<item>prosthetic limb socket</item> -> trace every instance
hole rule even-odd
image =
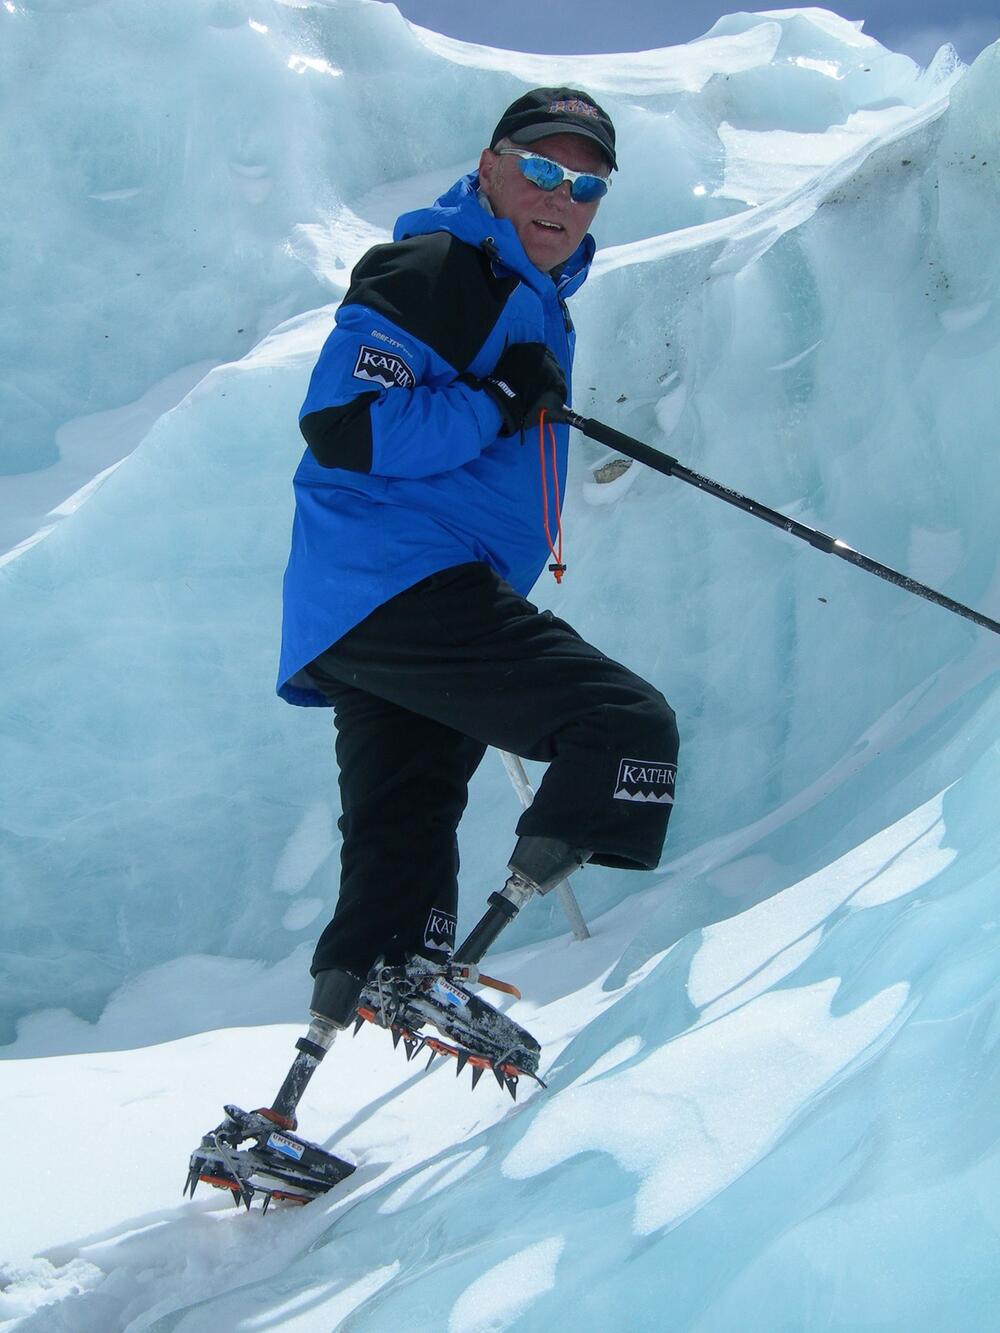
[[[518,839],[508,867],[512,873],[503,889],[489,896],[489,908],[455,955],[456,963],[477,963],[495,942],[503,930],[535,894],[545,895],[589,859],[590,852],[573,848],[560,839],[526,835]]]
[[[353,1021],[363,980],[346,971],[332,969],[318,973],[310,1006],[311,1023],[306,1035],[296,1042],[297,1054],[270,1109],[272,1115],[293,1129],[295,1110],[314,1072],[332,1046],[338,1034]]]

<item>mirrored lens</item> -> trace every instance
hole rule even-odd
[[[543,190],[551,191],[557,188],[565,178],[563,170],[559,164],[540,157],[536,157],[528,159],[519,159],[519,165],[523,174],[534,184]]]
[[[603,197],[607,192],[608,187],[606,181],[596,175],[583,175],[571,184],[571,196],[576,202],[585,203],[593,202]]]

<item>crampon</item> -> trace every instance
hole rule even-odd
[[[262,1197],[264,1213],[273,1201],[302,1205],[325,1193],[355,1171],[356,1167],[292,1133],[296,1123],[265,1109],[248,1112],[227,1104],[225,1120],[214,1130],[204,1136],[198,1149],[192,1154],[183,1193],[192,1197],[199,1182],[230,1191],[236,1204],[244,1204],[248,1211],[257,1196]],[[252,1146],[239,1146],[251,1140]]]
[[[474,1089],[485,1071],[491,1070],[499,1084],[516,1100],[519,1078],[526,1075],[543,1087],[547,1086],[537,1074],[541,1048],[530,1033],[468,989],[468,983],[477,983],[520,997],[515,987],[480,974],[475,966],[451,963],[439,965],[415,956],[406,965],[381,967],[370,976],[359,1000],[354,1030],[356,1036],[366,1021],[389,1030],[396,1048],[402,1041],[407,1061],[429,1051],[427,1069],[439,1055],[457,1060],[457,1077],[469,1066]],[[448,1040],[421,1032],[428,1023]]]

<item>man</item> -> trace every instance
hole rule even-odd
[[[285,591],[280,694],[292,704],[334,706],[343,813],[342,877],[338,905],[314,952],[312,1013],[336,1029],[352,1022],[361,996],[384,995],[383,979],[410,980],[431,994],[421,1014],[454,1036],[437,1014],[471,1002],[448,965],[455,946],[458,859],[456,833],[471,778],[489,745],[550,764],[531,808],[521,816],[505,894],[492,896],[498,921],[463,958],[473,963],[528,896],[548,890],[583,862],[647,870],[658,863],[673,798],[677,737],[674,715],[658,691],[583,641],[568,625],[524,600],[548,562],[560,576],[563,566],[553,545],[565,483],[569,429],[549,426],[538,449],[539,415],[567,402],[575,335],[565,301],[583,284],[596,248],[588,230],[617,165],[612,121],[584,91],[545,87],[521,96],[504,112],[475,173],[464,178],[432,206],[400,217],[392,244],[376,246],[359,262],[313,373],[299,423],[309,446],[295,477],[296,513]]]

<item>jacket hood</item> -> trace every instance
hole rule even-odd
[[[541,294],[554,282],[559,295],[564,298],[573,294],[586,280],[596,248],[593,238],[588,232],[555,278],[535,267],[528,258],[513,226],[508,220],[496,218],[483,207],[478,196],[478,173],[473,172],[461,178],[431,206],[402,214],[396,223],[392,239],[399,241],[407,237],[446,230],[464,242],[479,247],[491,239],[501,262]]]

